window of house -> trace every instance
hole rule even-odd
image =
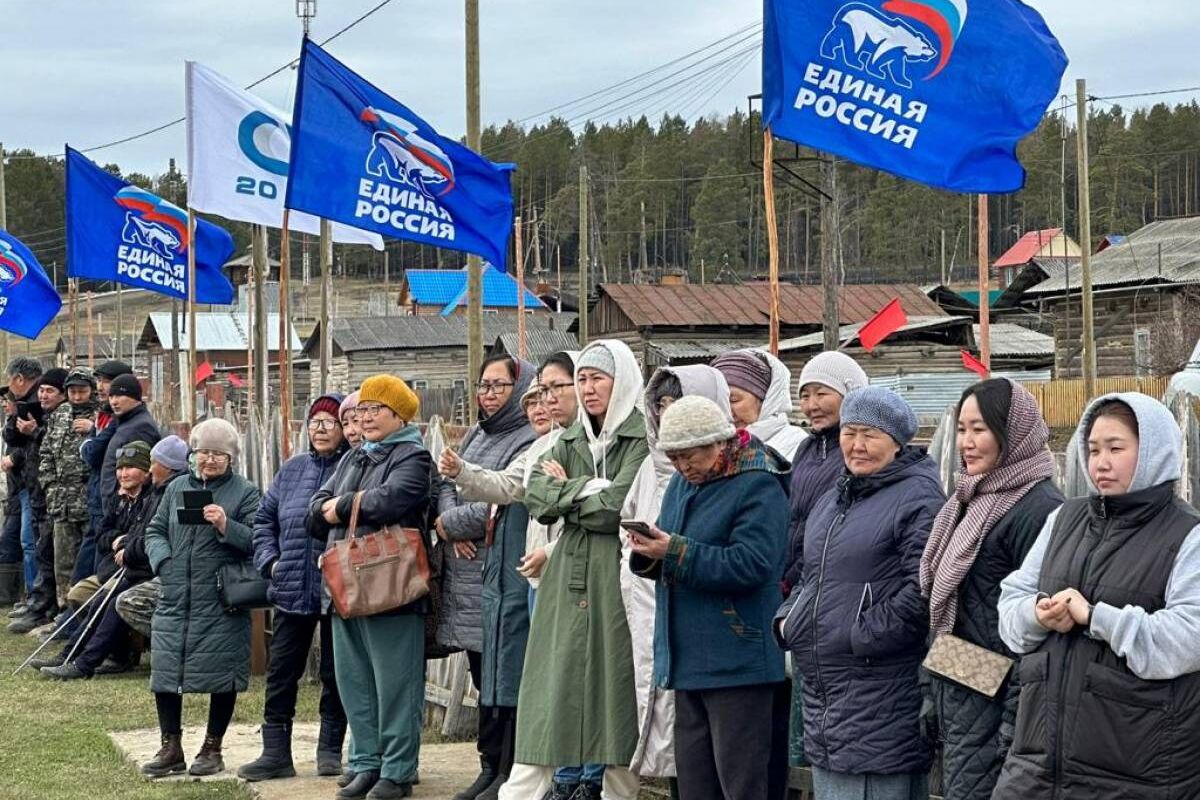
[[[1134,332],[1135,375],[1140,376],[1150,375],[1152,366],[1152,355],[1150,349],[1151,338],[1149,328],[1137,328]]]
[[[425,390],[429,389],[429,384],[427,380],[414,380],[412,386],[413,389],[418,391]]]
[[[452,383],[452,388],[458,390],[465,392],[467,387],[466,380],[464,379],[454,379]]]

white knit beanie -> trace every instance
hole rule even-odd
[[[866,387],[869,381],[863,369],[850,357],[844,353],[836,351],[827,351],[816,355],[806,363],[802,370],[799,385],[801,391],[806,384],[814,383],[826,386],[844,397],[854,390]]]
[[[706,397],[688,394],[670,405],[662,415],[657,446],[663,452],[674,452],[725,441],[732,438],[736,431],[734,425],[717,405]]]

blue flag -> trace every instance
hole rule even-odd
[[[1016,0],[765,0],[763,71],[764,121],[776,135],[862,164],[945,190],[975,193],[1013,192],[1024,186],[1025,173],[1016,156],[1017,142],[1035,128],[1058,91],[1068,59],[1038,12]]]
[[[290,171],[285,206],[386,236],[476,254],[496,265],[508,263],[507,250],[514,212],[509,175],[514,165],[493,163],[454,141],[440,135],[415,113],[347,68],[310,40],[304,40],[294,107]]]
[[[188,240],[188,215],[184,210],[105,171],[77,151],[66,148],[66,210],[68,253],[68,274],[72,277],[111,281],[187,300],[187,248],[195,247],[196,303],[232,304],[235,290],[221,269],[234,250],[233,240],[225,230],[204,220],[196,219],[195,242]]]
[[[0,329],[34,340],[60,310],[62,301],[44,270],[32,253],[21,241],[0,229]]]

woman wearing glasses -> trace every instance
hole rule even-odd
[[[339,775],[346,718],[337,689],[333,660],[332,631],[328,609],[322,609],[322,575],[316,563],[324,548],[306,530],[309,506],[315,493],[325,484],[348,448],[337,416],[344,397],[338,393],[319,397],[309,408],[307,423],[309,450],[293,457],[281,467],[260,506],[254,525],[254,562],[261,575],[271,581],[269,596],[275,607],[262,730],[263,755],[238,769],[239,777],[251,781],[295,776],[291,747],[291,732],[299,681],[305,671],[314,632],[320,630],[320,675],[322,686],[319,710],[321,721],[316,753],[317,775]]]
[[[250,619],[248,612],[230,613],[223,607],[218,594],[216,575],[221,566],[250,561],[253,553],[252,528],[261,493],[253,484],[232,471],[231,465],[239,450],[239,434],[229,422],[216,418],[203,421],[191,431],[192,469],[188,476],[170,483],[145,534],[145,549],[152,570],[161,580],[161,598],[153,619],[151,688],[155,695],[163,747],[141,770],[148,777],[161,777],[187,769],[181,743],[183,693],[206,693],[211,696],[204,744],[189,769],[190,775],[211,775],[223,771],[222,739],[232,717],[237,694],[247,689],[249,679]],[[178,512],[185,508],[185,492],[211,492],[211,502],[202,508],[203,523],[181,523]]]
[[[486,574],[496,569],[511,571],[514,585],[529,515],[520,504],[507,505],[495,519],[487,502],[468,502],[451,481],[440,480],[437,488],[438,518],[435,525],[438,536],[452,545],[445,561],[443,607],[437,634],[439,644],[467,651],[472,679],[480,695],[478,743],[481,771],[474,783],[455,796],[455,800],[494,798],[511,771],[518,689],[529,618],[525,602],[510,607],[510,624],[497,626],[498,613],[489,613],[489,632],[485,637],[481,602]],[[534,365],[508,356],[495,356],[484,361],[475,389],[480,421],[465,434],[461,449],[461,458],[483,469],[502,470],[537,438],[519,402],[535,378]],[[509,533],[520,542],[509,563],[489,553],[494,540],[503,543]],[[506,651],[516,657],[506,660],[507,669],[500,669],[499,655]],[[488,612],[498,612],[494,602]]]

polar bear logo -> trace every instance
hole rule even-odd
[[[902,21],[861,3],[851,3],[841,8],[835,16],[833,26],[821,42],[821,56],[836,60],[838,50],[845,65],[877,78],[890,78],[893,83],[904,88],[913,88],[906,69],[907,63],[930,61],[938,55],[937,51],[924,36]]]

